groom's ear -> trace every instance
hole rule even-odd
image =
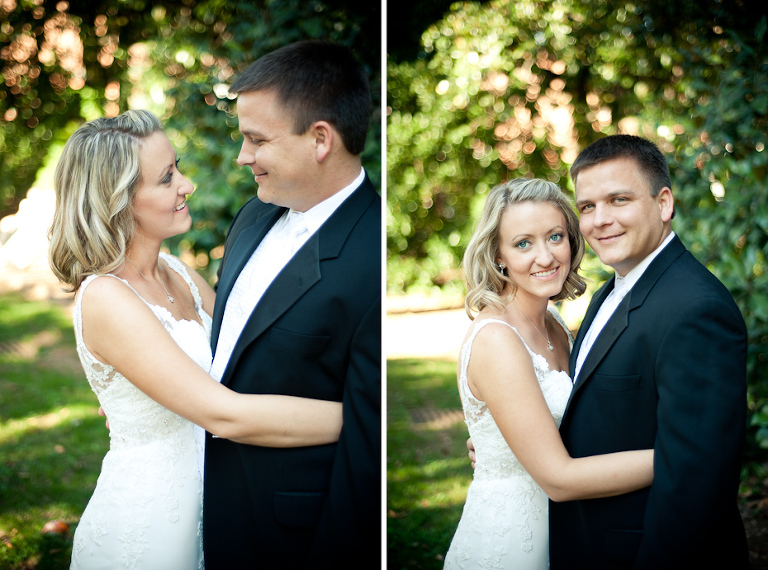
[[[335,138],[335,133],[329,123],[325,121],[317,121],[310,126],[311,133],[314,139],[315,147],[315,154],[317,162],[324,162],[329,155],[333,146]]]
[[[663,187],[659,192],[656,198],[656,200],[659,206],[662,222],[667,223],[674,217],[674,200],[671,189],[668,187]]]

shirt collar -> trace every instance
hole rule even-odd
[[[345,200],[361,185],[365,177],[365,171],[361,166],[361,171],[354,181],[322,202],[314,206],[303,213],[290,209],[289,212],[299,214],[304,220],[310,235],[317,231],[322,224],[330,217],[341,204]]]
[[[666,239],[657,248],[635,267],[623,277],[615,273],[615,279],[614,288],[621,290],[630,290],[640,278],[651,263],[658,255],[672,240],[675,236],[675,232],[670,232]]]

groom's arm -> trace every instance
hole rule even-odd
[[[735,507],[741,466],[741,452],[744,439],[746,404],[746,333],[742,318],[733,304],[707,297],[682,310],[678,321],[663,340],[657,361],[657,377],[658,403],[654,477],[648,500],[644,524],[644,536],[636,561],[636,568],[685,568],[687,553],[710,549],[713,545],[700,543],[712,538],[711,529],[722,522]]]
[[[378,567],[380,562],[381,520],[381,302],[379,298],[369,308],[354,336],[346,378],[343,399],[343,425],[333,464],[328,498],[307,560],[312,564],[312,568],[344,568],[352,560],[360,567]]]

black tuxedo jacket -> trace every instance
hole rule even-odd
[[[206,435],[204,498],[204,547],[207,570],[241,568],[341,568],[350,560],[365,568],[380,565],[381,346],[381,201],[367,177],[287,264],[266,291],[252,313],[234,349],[221,382],[239,393],[281,394],[343,402],[343,427],[338,444],[282,449],[244,445]],[[215,350],[228,295],[245,263],[285,209],[253,199],[239,211],[228,232],[217,291],[211,342]]]
[[[746,418],[746,332],[743,318],[726,288],[684,248],[677,236],[657,256],[617,308],[592,347],[576,380],[560,429],[564,443],[573,458],[625,450],[654,448],[654,481],[650,488],[611,498],[555,503],[550,501],[550,548],[552,569],[597,568],[748,568],[748,553],[743,525],[736,505]],[[573,347],[570,366],[572,376],[580,345],[599,307],[613,287],[612,279],[593,297]]]

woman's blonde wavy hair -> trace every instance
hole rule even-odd
[[[558,186],[551,182],[538,179],[518,178],[493,188],[488,196],[480,219],[464,255],[463,263],[468,294],[465,299],[465,309],[470,318],[487,306],[493,306],[503,310],[505,303],[501,296],[505,286],[510,285],[513,296],[515,291],[515,284],[507,275],[505,270],[500,270],[496,262],[500,249],[499,229],[502,215],[508,205],[526,202],[549,202],[564,214],[571,253],[570,270],[560,293],[550,299],[555,300],[574,299],[585,291],[586,283],[578,272],[585,250],[584,239],[579,230],[579,221],[569,200]]]
[[[76,291],[86,276],[116,271],[124,264],[125,254],[134,236],[135,224],[133,201],[141,182],[139,151],[144,140],[152,134],[163,130],[159,119],[149,111],[130,110],[114,118],[100,118],[84,124],[68,140],[56,168],[54,184],[56,199],[56,207],[52,226],[50,230],[49,262],[55,275],[68,286],[67,291]]]

